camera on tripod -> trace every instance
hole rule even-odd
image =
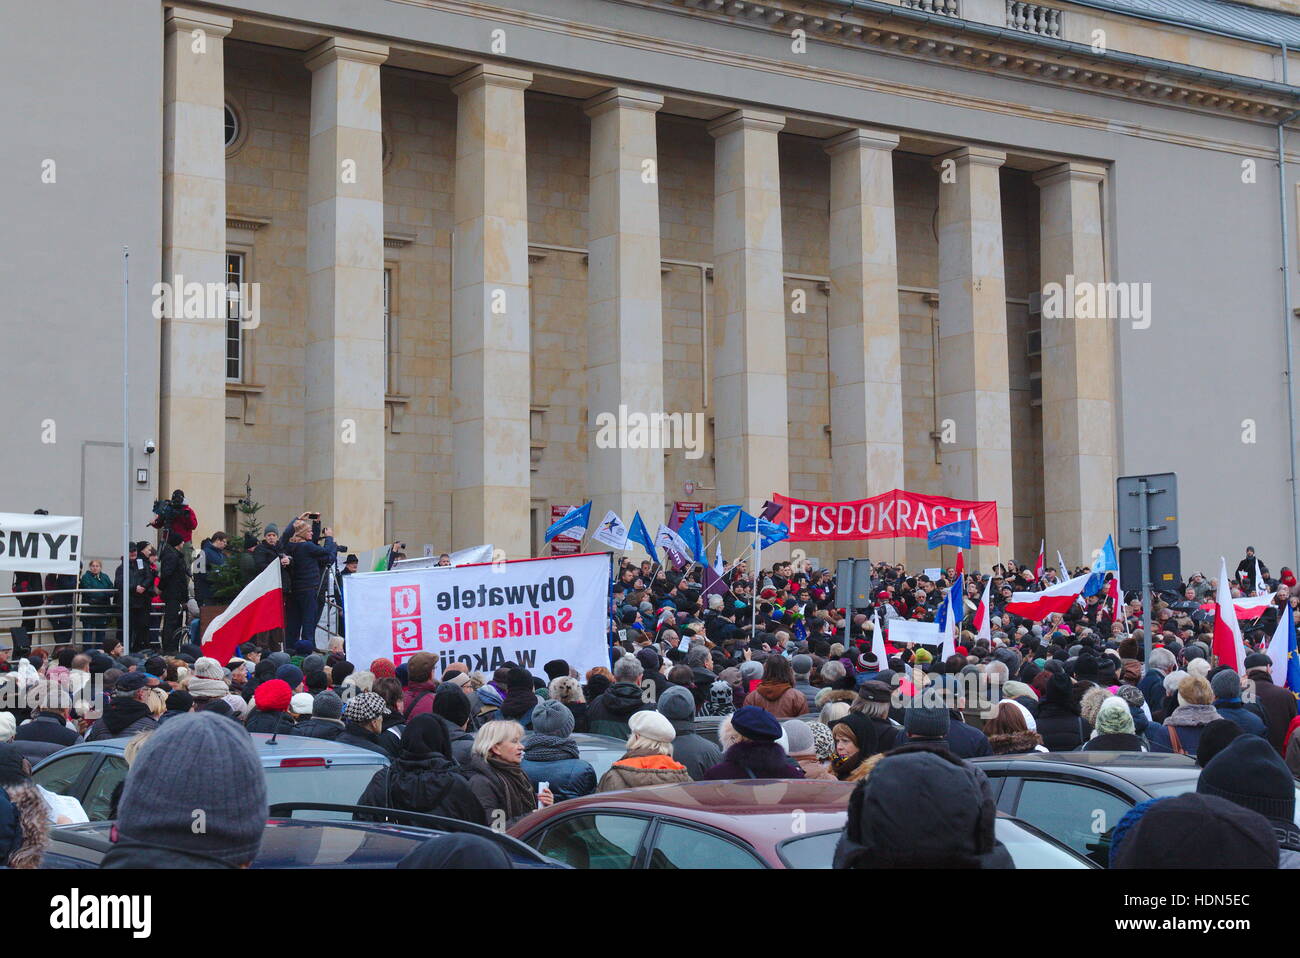
[[[158,517],[157,526],[169,526],[175,518],[183,514],[184,506],[184,494],[182,490],[175,490],[170,498],[157,500],[153,503],[152,511]]]

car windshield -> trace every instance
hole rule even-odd
[[[789,869],[831,869],[834,851],[842,830],[836,829],[804,836],[785,841],[778,847],[778,855]]]
[[[267,786],[268,805],[292,802],[307,802],[351,805],[356,803],[375,774],[385,766],[380,763],[370,764],[337,764],[326,766],[286,767],[268,767],[264,769]],[[349,814],[320,811],[305,811],[294,816],[321,819],[350,818]]]
[[[1054,843],[1029,830],[1020,823],[1008,818],[997,818],[995,825],[995,836],[1007,848],[1017,869],[1086,869],[1090,866],[1086,861]]]

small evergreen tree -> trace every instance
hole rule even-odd
[[[246,479],[246,496],[236,501],[239,514],[239,535],[231,535],[226,561],[215,570],[209,570],[208,577],[213,593],[213,598],[220,602],[230,603],[256,575],[255,565],[252,555],[244,545],[251,535],[253,544],[261,538],[263,527],[258,515],[264,506],[252,498],[251,475]]]

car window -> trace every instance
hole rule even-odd
[[[386,766],[381,763],[371,764],[338,764],[326,766],[286,767],[269,767],[264,769],[267,788],[268,806],[279,803],[306,802],[355,805],[375,774]],[[352,814],[321,811],[305,811],[294,816],[315,819],[350,819]]]
[[[1061,847],[1009,819],[999,818],[995,824],[995,835],[1007,849],[1017,869],[1087,869],[1087,864]]]
[[[90,752],[81,752],[63,757],[56,758],[45,764],[39,769],[35,770],[32,777],[35,783],[57,794],[63,795],[70,794],[72,786],[94,754]]]
[[[785,841],[778,848],[778,854],[788,868],[799,869],[828,869],[832,867],[834,852],[843,829],[837,829],[803,836]]]
[[[113,818],[113,803],[114,793],[126,777],[128,766],[124,758],[117,755],[106,755],[91,781],[82,804],[89,821],[106,821]]]
[[[601,745],[586,745],[579,743],[579,758],[591,765],[597,782],[612,765],[626,754],[626,746],[621,744],[615,748],[608,747]]]
[[[761,869],[767,866],[751,852],[731,840],[697,829],[665,822],[660,825],[655,838],[648,867],[652,869]]]
[[[632,868],[649,820],[630,816],[597,813],[570,817],[548,828],[537,843],[530,841],[539,852],[560,862],[581,869],[627,869]]]
[[[1071,782],[1025,779],[1014,816],[1041,830],[1081,855],[1088,857],[1102,867],[1108,867],[1110,836],[1115,825],[1131,805],[1127,800],[1093,787]]]

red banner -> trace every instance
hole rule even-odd
[[[778,494],[772,497],[784,507],[777,520],[788,524],[791,541],[821,541],[908,537],[924,538],[934,528],[965,519],[972,520],[971,541],[973,545],[998,545],[997,505],[995,501],[968,501],[894,490],[871,498],[849,502],[827,503],[799,500]]]

